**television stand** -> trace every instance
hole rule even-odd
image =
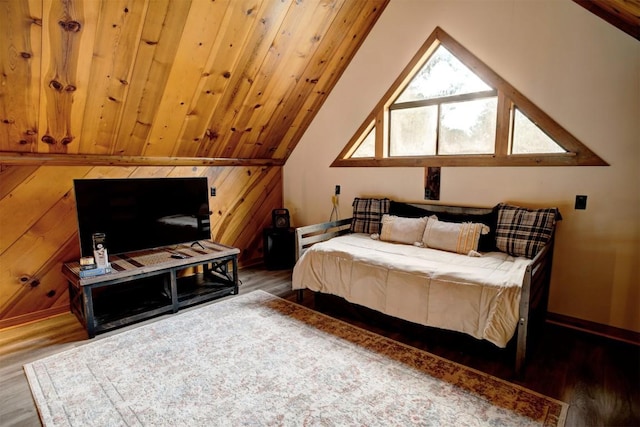
[[[237,258],[240,250],[211,241],[205,240],[198,245],[181,244],[109,256],[112,272],[103,275],[80,278],[80,266],[78,262],[64,263],[62,270],[68,282],[71,310],[85,327],[90,339],[97,334],[166,313],[176,313],[182,308],[238,293],[238,275]]]

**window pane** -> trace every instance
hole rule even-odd
[[[424,155],[435,155],[437,123],[437,106],[422,107],[390,111],[390,135],[389,156],[395,156]]]
[[[515,109],[514,126],[512,149],[512,154],[548,153],[564,153],[567,151],[559,145],[517,109]]]
[[[352,158],[375,157],[375,128],[369,132],[367,136],[356,150],[351,156]]]
[[[490,98],[442,105],[441,110],[440,136],[438,154],[444,155],[463,154],[494,154],[497,110],[497,97]]]
[[[407,87],[394,103],[432,99],[447,96],[473,93],[491,90],[493,89],[487,85],[468,68],[447,50],[443,46],[439,46],[422,68],[415,76]]]

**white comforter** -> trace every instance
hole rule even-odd
[[[526,268],[531,260],[521,257],[516,258],[500,252],[491,252],[479,257],[471,257],[443,251],[374,240],[364,234],[349,234],[318,243],[305,252],[293,268],[292,289],[307,289],[340,296],[351,302],[371,308],[389,315],[424,325],[463,332],[480,339],[485,339],[503,348],[513,335],[517,326],[521,288]]]

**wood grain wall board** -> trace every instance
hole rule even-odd
[[[210,205],[213,212],[211,219],[211,225],[213,239],[229,245],[239,247],[242,251],[240,257],[243,265],[262,261],[262,229],[271,225],[271,210],[282,207],[283,200],[282,183],[282,167],[238,168],[221,167],[219,168],[210,168],[210,185],[218,187],[217,196],[210,199]],[[231,183],[238,192],[228,192]]]
[[[183,123],[188,117],[192,101],[194,97],[208,58],[228,6],[228,1],[193,0],[187,20],[158,111],[152,125],[149,137],[143,150],[143,154],[149,156],[167,155],[171,153],[183,127]]]
[[[216,196],[210,198],[210,208],[212,212],[211,225],[212,236],[214,240],[219,240],[223,243],[226,243],[219,239],[227,239],[225,226],[227,217],[235,215],[234,207],[237,205],[238,201],[244,197],[248,188],[252,185],[255,173],[254,172],[260,168],[250,167],[240,167],[236,168],[223,167],[211,168],[214,175],[209,178],[212,187],[216,187]],[[233,188],[233,192],[228,190]]]
[[[216,187],[216,195],[209,198],[210,209],[212,212],[212,224],[211,222],[212,233],[215,237],[215,234],[213,231],[216,226],[218,219],[217,217],[221,217],[226,208],[234,196],[234,194],[225,190],[221,191],[218,187],[225,188],[229,188],[223,185],[225,181],[233,172],[234,168],[228,167],[211,167],[207,169],[206,174],[210,187]],[[237,180],[236,185],[238,187],[242,187],[243,183]]]
[[[74,177],[83,177],[92,168],[79,166],[77,167],[58,168],[52,167],[40,167],[10,193],[0,200],[0,224],[2,228],[0,235],[0,256],[24,234],[69,191],[69,182]]]
[[[251,9],[254,1],[250,0],[245,2],[236,1],[232,2],[224,17],[221,29],[209,56],[194,102],[191,109],[192,113],[184,124],[184,128],[174,151],[174,155],[191,157],[196,155],[201,144],[215,144],[219,136],[208,129],[208,125],[225,91],[231,82],[232,70],[236,70],[248,38],[252,32],[251,29],[247,30],[241,23],[247,20],[247,10]],[[254,25],[257,20],[253,20]]]
[[[259,208],[261,204],[266,204],[269,200],[267,197],[268,193],[266,184],[270,181],[270,175],[275,174],[278,172],[275,168],[261,168],[253,171],[252,178],[243,189],[243,190],[228,208],[225,215],[221,217],[221,221],[212,232],[214,238],[223,241],[230,241],[239,237],[245,230],[254,234],[271,221],[270,212],[262,217],[258,217],[256,212]]]
[[[241,104],[260,70],[260,66],[272,45],[273,40],[280,28],[282,22],[285,18],[291,3],[279,2],[267,0],[262,8],[246,17],[255,17],[249,30],[251,35],[246,40],[241,50],[242,54],[234,69],[229,76],[230,81],[207,127],[212,135],[217,135],[215,139],[210,138],[198,147],[197,155],[207,157],[228,157],[229,152],[219,140],[220,136],[235,131],[232,124],[240,109]],[[247,24],[243,25],[247,28]]]
[[[40,92],[38,152],[66,153],[69,145],[81,131],[85,103],[90,89],[88,85],[90,68],[83,64],[91,64],[93,46],[96,35],[96,25],[99,13],[99,7],[95,7],[95,1],[86,9],[84,0],[71,0],[64,2],[57,0],[43,0],[43,10],[42,75]]]
[[[272,168],[266,169],[259,187],[253,191],[258,193],[252,208],[250,217],[238,231],[235,245],[242,248],[243,265],[250,265],[263,262],[264,249],[263,246],[263,229],[272,226],[272,210],[281,208],[283,205],[282,178],[282,168]]]
[[[176,168],[172,166],[160,166],[156,167],[150,166],[148,167],[140,167],[136,168],[134,172],[129,176],[132,178],[160,178],[170,176],[171,172]]]
[[[64,247],[65,251],[60,253],[56,258],[58,261],[50,266],[40,274],[42,284],[38,287],[40,296],[32,299],[37,305],[26,299],[20,302],[20,305],[15,307],[14,311],[29,314],[35,311],[41,311],[46,312],[52,310],[58,312],[70,311],[70,303],[68,289],[68,283],[65,277],[60,274],[64,260],[75,259],[79,257],[75,240],[71,240],[69,246]],[[10,315],[7,317],[16,317]]]
[[[168,176],[177,177],[198,177],[205,176],[207,167],[183,166],[176,166],[171,171]]]
[[[241,234],[245,228],[252,220],[251,216],[242,215],[238,215],[239,212],[247,213],[252,211],[254,205],[259,205],[259,201],[265,201],[266,185],[270,180],[270,175],[278,173],[278,168],[264,168],[246,168],[245,173],[241,170],[235,169],[227,179],[241,180],[244,175],[248,176],[244,184],[225,208],[216,225],[212,227],[212,232],[214,239],[223,242],[231,242],[231,239]]]
[[[0,199],[6,197],[16,187],[39,168],[36,166],[12,166],[0,165]]]
[[[325,34],[343,3],[335,0],[327,2],[292,3],[259,69],[249,88],[244,100],[236,102],[240,109],[231,122],[233,132],[227,132],[222,135],[221,144],[225,149],[228,156],[235,157],[244,152],[251,154],[256,144],[269,146],[269,152],[275,149],[280,140],[276,138],[268,141],[258,141],[257,136],[266,125],[272,113],[280,103],[285,102],[296,82],[300,78],[309,59],[318,47],[320,39],[319,34]],[[245,144],[249,146],[249,150],[242,150]]]
[[[68,288],[67,281],[61,273],[63,260],[78,259],[80,254],[78,248],[77,233],[57,247],[52,257],[39,267],[30,280],[16,284],[12,287],[14,291],[8,299],[2,299],[0,306],[0,319],[21,317],[33,312],[49,310],[56,307],[69,306]]]
[[[67,248],[71,241],[75,249],[73,259],[79,258],[79,248],[77,232],[77,216],[73,191],[73,179],[84,178],[108,178],[129,176],[135,168],[113,168],[97,167],[95,168],[76,168],[65,176],[59,174],[56,180],[46,181],[51,175],[38,171],[41,176],[32,178],[39,182],[38,186],[30,186],[27,190],[23,188],[16,191],[17,198],[32,191],[42,191],[42,182],[50,189],[55,187],[54,194],[62,195],[51,205],[39,203],[40,199],[32,194],[30,210],[42,214],[22,233],[17,235],[0,254],[0,312],[4,306],[3,301],[10,299],[16,290],[35,281],[42,282],[42,275],[48,274],[53,262],[57,268],[55,277],[59,275],[62,262],[68,261],[66,249],[60,254],[60,248]],[[4,218],[0,217],[0,223],[5,226]]]
[[[112,166],[95,166],[84,176],[77,176],[72,179],[99,179],[122,178],[126,178],[134,174],[137,170],[137,168],[132,166],[127,167],[123,166],[114,167]],[[71,186],[73,186],[73,182],[71,182]]]
[[[35,281],[39,282],[38,272],[42,271],[42,267],[48,263],[60,249],[61,242],[65,242],[73,238],[77,241],[77,225],[74,193],[70,190],[34,224],[8,247],[0,256],[0,314],[6,309],[7,297],[14,293],[13,289],[25,286]]]
[[[217,188],[216,196],[210,198],[210,208],[212,212],[212,217],[211,226],[213,239],[218,240],[225,239],[230,245],[229,236],[237,235],[237,229],[232,229],[228,227],[229,223],[229,218],[235,216],[237,212],[246,212],[252,209],[245,209],[241,211],[239,207],[246,199],[247,195],[256,184],[256,180],[260,178],[261,167],[240,167],[236,168],[226,167],[220,167],[218,168],[210,168],[211,174],[209,178],[210,185]],[[244,222],[247,218],[238,219],[239,222]],[[269,170],[281,168],[266,168]],[[228,190],[233,188],[233,192]]]
[[[273,117],[281,120],[268,128],[267,133],[262,139],[271,141],[277,134],[283,143],[279,144],[275,152],[268,156],[274,158],[288,158],[329,93],[336,84],[342,73],[363,41],[371,27],[379,17],[386,6],[389,0],[362,0],[349,2],[351,7],[341,12],[335,23],[341,27],[333,31],[343,31],[343,38],[327,37],[321,41],[321,45],[294,90],[295,95],[287,105],[281,105],[273,112]],[[269,155],[260,149],[255,155],[260,157]],[[306,114],[297,113],[302,111]]]
[[[99,35],[95,40],[95,44],[92,49],[92,59],[90,68],[89,85],[91,95],[86,102],[81,133],[67,148],[68,152],[78,153],[105,154],[110,153],[117,129],[114,125],[120,121],[137,52],[149,0],[110,0],[102,3],[96,30]]]
[[[36,0],[24,1],[0,0],[0,62],[2,70],[0,77],[0,151],[36,151],[37,141],[40,88],[40,74],[42,25],[42,3]]]
[[[180,42],[180,37],[187,22],[191,5],[191,0],[154,0],[152,6],[147,11],[133,70],[120,122],[116,124],[117,130],[111,153],[121,155],[138,155],[142,153],[160,104]]]

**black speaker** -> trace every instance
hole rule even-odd
[[[273,228],[282,229],[288,229],[290,226],[290,220],[289,213],[287,209],[274,209],[272,212],[272,224]]]

